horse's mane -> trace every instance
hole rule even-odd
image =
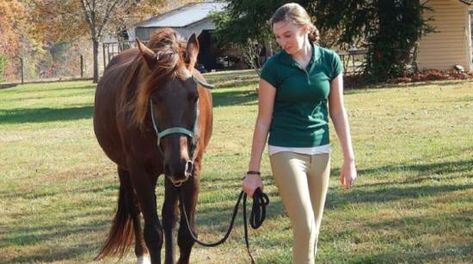
[[[179,77],[182,73],[181,68],[185,66],[186,54],[186,41],[176,31],[166,28],[155,32],[148,43],[147,47],[154,51],[156,55],[156,66],[152,69],[147,68],[145,59],[140,54],[137,66],[134,70],[139,72],[137,77],[142,78],[138,85],[134,98],[130,103],[132,113],[131,118],[132,123],[140,128],[143,124],[149,107],[149,101],[151,94],[166,82],[170,78]]]

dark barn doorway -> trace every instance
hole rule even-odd
[[[210,30],[203,30],[201,34],[200,34],[198,38],[200,49],[197,61],[199,65],[198,66],[201,71],[202,69],[202,65],[206,72],[208,72],[212,70],[217,68],[216,59],[216,48],[214,47]]]

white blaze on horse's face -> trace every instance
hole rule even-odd
[[[161,132],[171,128],[182,128],[191,132],[195,131],[196,122],[198,115],[198,93],[197,84],[190,75],[183,74],[169,80],[153,93],[151,100],[153,104],[152,110],[157,124],[157,129]],[[193,169],[193,159],[191,151],[195,146],[193,144],[195,135],[191,136],[178,132],[163,136],[160,140],[160,147],[164,156],[164,173],[171,183],[177,187],[181,186],[192,175]]]

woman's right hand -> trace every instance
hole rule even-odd
[[[242,183],[242,189],[248,196],[253,197],[253,195],[256,189],[259,188],[263,191],[263,183],[261,178],[260,175],[256,174],[247,174],[244,179]]]

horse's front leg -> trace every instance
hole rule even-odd
[[[139,203],[144,219],[144,239],[149,252],[152,264],[161,264],[161,250],[163,242],[163,236],[162,227],[157,214],[156,195],[155,196],[156,177],[144,171],[142,166],[132,166],[136,169],[131,170],[131,178],[133,186],[135,190],[136,197],[138,198]]]
[[[183,207],[185,208],[189,221],[190,227],[193,233],[197,236],[195,225],[195,212],[198,196],[200,185],[199,175],[195,175],[192,177],[181,187],[181,194],[183,202]],[[195,242],[190,233],[183,212],[181,212],[180,221],[180,225],[178,235],[178,243],[180,250],[180,256],[178,264],[188,264],[192,248]]]
[[[165,264],[175,264],[175,255],[174,237],[173,232],[175,228],[177,219],[176,218],[176,214],[178,198],[178,194],[176,189],[166,177],[165,182],[165,195],[164,202],[162,210],[162,217],[165,241]]]

